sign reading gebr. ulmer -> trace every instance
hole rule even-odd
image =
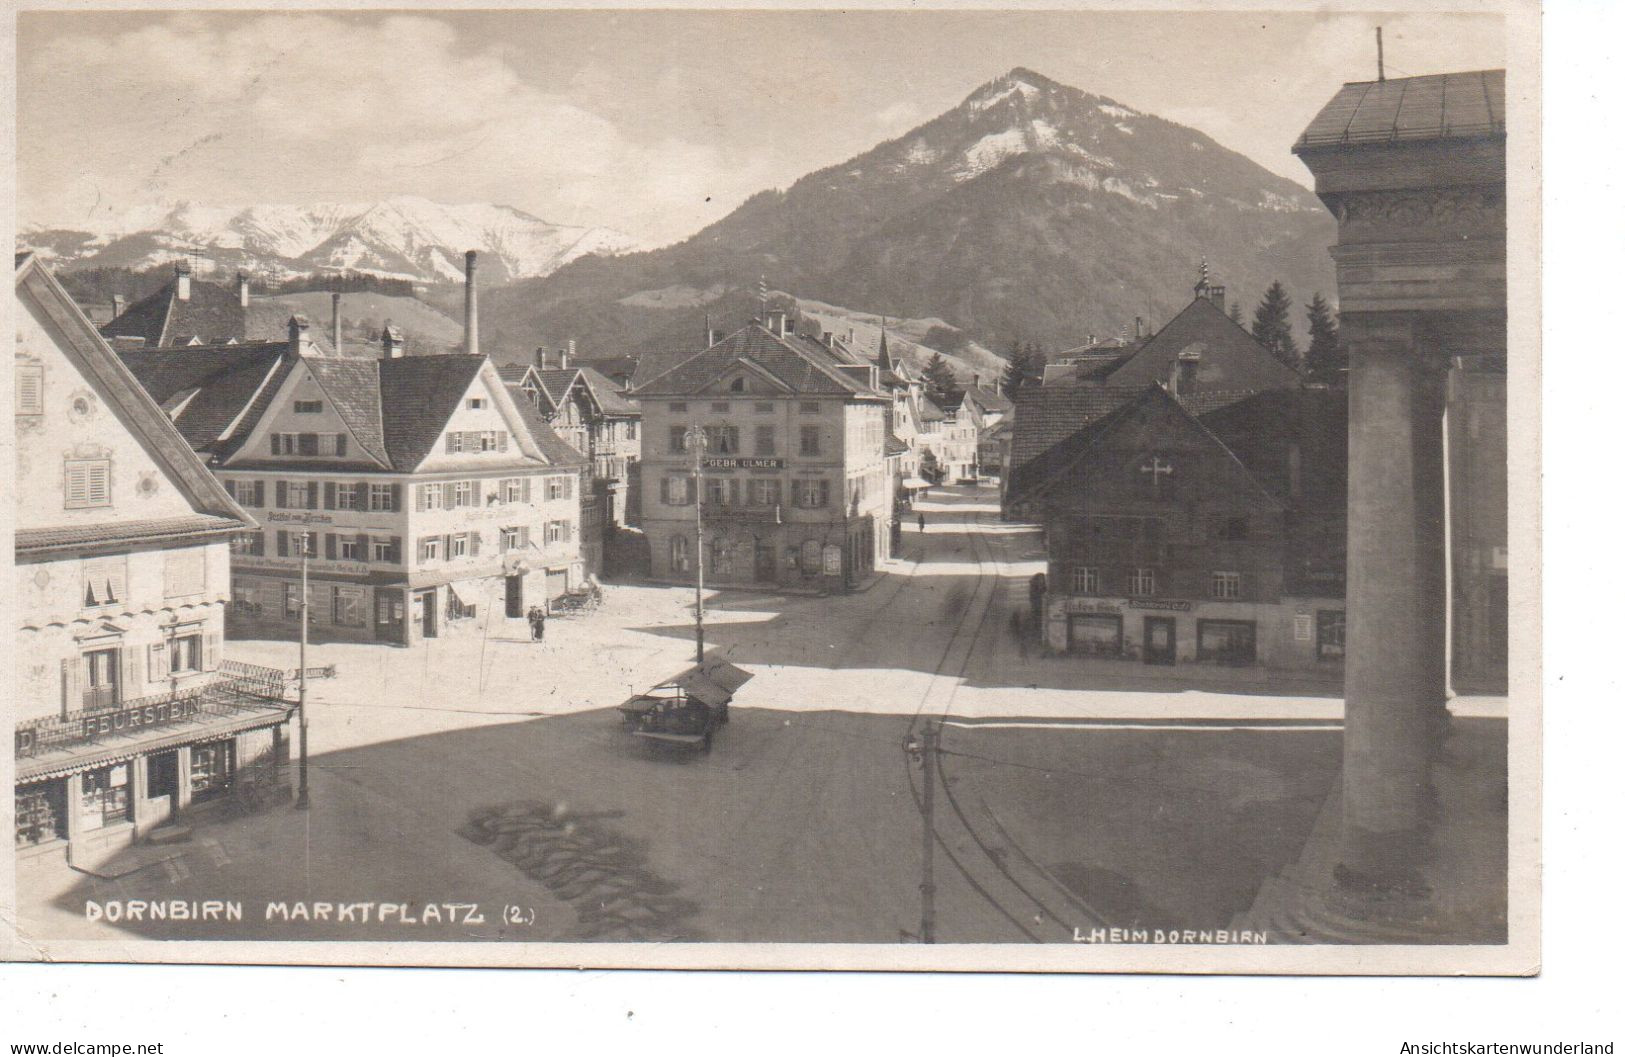
[[[782,458],[735,457],[714,457],[704,459],[704,466],[709,469],[781,469],[785,466]]]

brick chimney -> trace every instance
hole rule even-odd
[[[189,262],[183,259],[175,262],[176,288],[176,297],[182,301],[188,301],[190,296],[191,269]]]
[[[404,343],[402,335],[399,329],[386,319],[384,323],[382,335],[382,345],[385,358],[392,359],[402,358],[404,354]]]
[[[249,305],[250,297],[249,277],[242,271],[238,271],[236,275],[236,286],[239,303],[245,310]]]
[[[342,331],[341,292],[333,291],[332,296],[332,316],[333,352],[334,356],[341,356],[343,347]]]
[[[314,351],[309,334],[310,321],[303,315],[296,314],[291,316],[288,322],[288,342],[289,352],[297,356],[311,355]]]
[[[465,333],[464,352],[470,355],[479,355],[476,277],[476,264],[477,252],[469,249],[465,256]]]

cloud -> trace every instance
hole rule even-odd
[[[25,214],[83,211],[95,196],[105,209],[153,198],[193,199],[212,204],[370,198],[405,192],[451,201],[492,201],[519,206],[552,220],[611,224],[657,240],[683,234],[758,187],[759,167],[730,163],[709,147],[666,137],[647,142],[629,138],[612,122],[566,97],[538,89],[494,51],[466,49],[447,22],[412,14],[375,18],[301,14],[222,18],[184,15],[111,36],[75,33],[54,38],[26,58],[19,105],[34,132],[19,136]]]

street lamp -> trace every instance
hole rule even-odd
[[[295,808],[309,810],[308,768],[307,678],[306,653],[308,641],[308,565],[312,540],[311,532],[302,532],[299,536],[301,567],[299,665],[298,682],[299,744],[299,786]]]
[[[703,461],[707,443],[707,437],[703,428],[697,424],[692,424],[684,431],[685,444],[694,457],[693,467],[696,515],[695,586],[695,636],[696,666],[703,664],[704,656],[704,630],[703,583],[704,547],[703,507],[704,494],[703,475]]]

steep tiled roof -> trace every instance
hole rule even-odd
[[[591,366],[582,366],[579,370],[580,381],[586,388],[598,405],[602,414],[614,416],[636,416],[640,414],[639,409],[622,395],[614,382]]]
[[[897,437],[892,433],[888,433],[885,442],[885,454],[889,456],[905,454],[910,450],[908,445]]]
[[[1255,338],[1208,299],[1199,297],[1130,355],[1128,359],[1105,376],[1106,385],[1139,387],[1155,382],[1168,382],[1174,363],[1183,355],[1197,356],[1196,382],[1206,388],[1259,390],[1296,387],[1300,381],[1297,373],[1274,358]]]
[[[879,396],[874,391],[856,381],[840,369],[841,361],[832,357],[829,350],[809,339],[793,335],[777,336],[761,325],[753,323],[735,332],[709,348],[694,354],[638,388],[632,396],[653,395],[670,396],[691,395],[701,392],[734,364],[742,361],[754,364],[779,381],[792,393],[814,395]]]
[[[80,546],[99,543],[148,544],[170,539],[193,537],[201,533],[224,533],[243,530],[246,520],[209,514],[194,514],[168,518],[51,526],[47,528],[17,531],[15,535],[15,549],[20,554],[66,546]]]
[[[555,408],[562,406],[570,389],[576,382],[580,371],[576,368],[550,368],[548,369],[538,369],[535,374],[542,387],[543,391]]]
[[[143,338],[148,347],[180,345],[194,336],[207,343],[222,343],[234,337],[239,343],[246,338],[246,315],[237,294],[227,286],[194,279],[189,280],[189,297],[183,301],[178,297],[177,280],[173,278],[160,289],[128,306],[125,311],[100,328],[105,337],[130,336]]]
[[[920,416],[923,421],[943,421],[945,417],[943,408],[930,397],[923,397],[921,401],[921,407]]]
[[[1011,454],[1012,478],[1024,465],[1075,434],[1129,403],[1144,391],[1144,387],[1071,386],[1056,387],[1023,387],[1016,392],[1013,415],[1015,425]]]
[[[1349,83],[1319,112],[1294,146],[1295,151],[1342,144],[1408,142],[1449,138],[1505,136],[1505,70],[1485,70]]]
[[[967,398],[979,404],[984,410],[1009,414],[1013,409],[1015,404],[1006,396],[997,390],[984,386],[974,386],[966,391]]]
[[[550,464],[563,467],[584,467],[587,463],[586,456],[578,452],[560,437],[517,384],[508,384],[507,388],[531,436]]]
[[[334,411],[344,420],[359,446],[386,466],[391,462],[386,446],[379,384],[380,364],[405,361],[379,360],[365,360],[307,357],[304,362],[329,398]]]
[[[292,364],[285,342],[117,350],[117,355],[151,397],[161,404],[181,407],[172,420],[195,452],[225,455],[248,434],[241,428],[233,438],[221,439],[224,432],[248,406],[250,412],[242,418],[250,428],[267,406],[278,384]],[[182,404],[175,398],[189,391],[192,396]]]
[[[499,376],[505,384],[517,384],[523,381],[524,377],[530,369],[530,365],[522,364],[499,364],[495,365]]]
[[[454,355],[411,357],[376,361],[384,443],[391,465],[398,470],[413,470],[421,463],[443,431],[448,419],[486,361],[482,356]]]

